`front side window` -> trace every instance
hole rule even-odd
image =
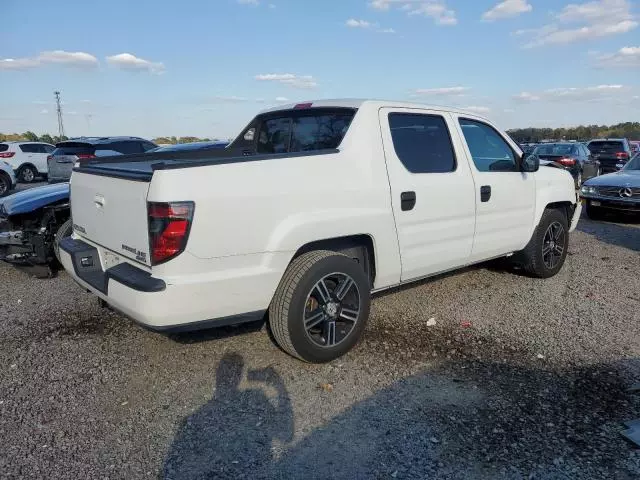
[[[346,113],[344,114],[332,114],[312,116],[304,116],[293,119],[291,144],[289,151],[294,152],[311,151],[337,148],[345,134],[353,117],[353,113]]]
[[[478,170],[482,172],[513,172],[518,171],[514,153],[510,146],[498,132],[487,124],[477,121],[466,119],[460,119],[460,124],[468,147],[475,165]]]
[[[259,135],[257,149],[258,153],[270,154],[279,153],[284,153],[288,152],[291,133],[291,118],[277,118],[266,120],[262,125]]]
[[[435,115],[404,113],[389,113],[388,120],[395,152],[398,157],[407,170],[412,173],[442,173],[451,172],[456,169],[456,160],[448,129],[443,117]]]

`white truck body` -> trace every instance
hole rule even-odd
[[[370,239],[374,269],[371,288],[374,292],[525,249],[548,206],[566,208],[568,231],[575,228],[580,212],[572,177],[565,171],[546,167],[530,173],[517,169],[522,153],[518,146],[484,117],[452,109],[397,102],[351,100],[325,101],[305,105],[311,113],[315,109],[348,108],[356,112],[337,149],[284,154],[238,156],[229,158],[174,161],[136,159],[77,167],[71,177],[71,199],[74,233],[70,241],[93,247],[98,257],[86,262],[95,275],[81,274],[72,244],[61,244],[61,262],[78,283],[135,320],[157,330],[196,326],[208,319],[219,325],[260,318],[268,309],[287,268],[300,250],[319,241],[349,237]],[[411,173],[397,155],[390,125],[390,114],[427,115],[445,123],[454,150],[455,170],[441,173]],[[152,266],[149,235],[148,202],[186,202],[194,203],[194,213],[184,251],[168,261]],[[482,171],[476,167],[463,128],[486,128],[494,130],[513,153],[516,168],[510,171]],[[296,104],[261,113],[270,116],[298,111]],[[414,193],[415,205],[409,210],[403,209],[404,192]],[[128,275],[152,283],[140,290]],[[490,186],[490,199],[483,202],[481,189]],[[108,270],[119,266],[117,274],[103,278]],[[253,138],[246,128],[237,139]]]

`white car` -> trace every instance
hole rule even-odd
[[[17,181],[12,166],[5,161],[0,160],[0,197],[3,197],[11,193],[11,191],[15,189]]]
[[[35,181],[38,176],[46,176],[48,172],[47,158],[54,150],[55,146],[47,143],[39,142],[20,142],[4,142],[0,143],[0,160],[4,160],[11,165],[17,177],[19,182],[30,183]]]
[[[509,257],[533,276],[548,278],[558,273],[566,258],[570,231],[575,229],[581,210],[570,173],[559,169],[540,169],[536,157],[526,157],[512,140],[485,118],[464,111],[411,103],[358,100],[325,100],[281,107],[260,113],[225,150],[201,152],[172,152],[98,161],[76,166],[70,183],[74,235],[60,242],[60,260],[73,279],[109,305],[154,330],[184,330],[240,323],[264,318],[266,312],[274,338],[285,351],[308,362],[325,362],[343,355],[357,343],[368,319],[371,293],[494,258]]]

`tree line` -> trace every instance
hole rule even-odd
[[[42,142],[52,144],[68,140],[68,136],[55,136],[47,133],[40,136],[31,131],[20,133],[12,133],[8,134],[0,133],[0,142],[17,141],[25,141]],[[213,140],[209,138],[201,138],[193,136],[188,136],[180,137],[172,136],[170,137],[158,137],[153,139],[152,142],[159,144],[177,144],[190,143],[204,141],[209,141]],[[216,142],[219,139],[212,139]]]
[[[626,138],[630,140],[640,140],[640,122],[627,122],[609,126],[599,125],[580,126],[568,128],[532,128],[512,129],[507,131],[510,136],[518,143],[536,143],[545,140],[567,140],[586,141],[597,138]]]
[[[599,125],[580,126],[567,128],[537,128],[533,127],[507,130],[509,134],[517,143],[534,143],[546,140],[569,140],[586,141],[596,138],[626,138],[632,140],[640,140],[640,122],[627,122],[609,126]],[[0,134],[0,141],[39,141],[53,144],[69,139],[65,136],[61,137],[48,134],[39,136],[30,130],[24,133]],[[219,139],[202,138],[191,136],[176,137],[176,136],[156,137],[152,141],[157,144],[177,144],[216,140]]]

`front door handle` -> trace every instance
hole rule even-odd
[[[408,211],[413,209],[416,203],[416,193],[413,191],[406,192],[401,192],[401,211]]]
[[[486,186],[481,186],[480,190],[481,202],[487,202],[490,200],[491,196],[491,186],[485,185]]]

